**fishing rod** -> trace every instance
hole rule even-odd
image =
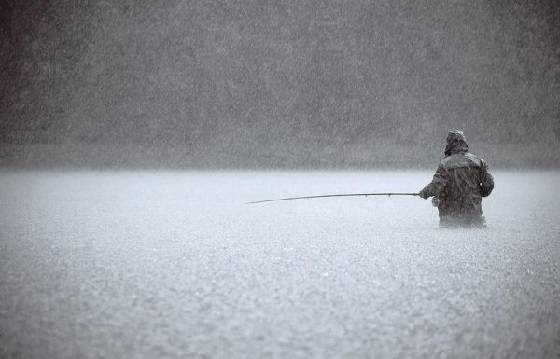
[[[364,197],[371,196],[390,196],[388,197],[395,196],[419,196],[419,193],[357,193],[353,194],[340,194],[320,195],[312,196],[294,197],[275,199],[271,199],[255,201],[247,202],[247,204],[254,204],[267,202],[280,201],[296,200],[305,199],[324,198],[337,197],[345,197],[366,196]]]

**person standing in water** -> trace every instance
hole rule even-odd
[[[444,157],[440,162],[431,182],[419,192],[419,196],[424,199],[434,197],[433,203],[438,207],[441,227],[484,227],[486,223],[482,212],[482,198],[490,195],[494,187],[494,178],[488,171],[488,166],[485,161],[468,152],[468,146],[465,135],[460,130],[453,130],[448,133]]]

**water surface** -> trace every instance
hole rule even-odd
[[[438,229],[437,211],[429,202],[413,197],[332,198],[247,205],[247,201],[303,195],[375,191],[416,192],[431,179],[431,172],[376,172],[28,172],[0,174],[0,354],[10,357],[261,357],[481,357],[552,357],[560,353],[560,197],[557,190],[559,172],[497,172],[495,192],[482,203],[489,228],[464,230]]]

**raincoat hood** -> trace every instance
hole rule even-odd
[[[459,153],[464,153],[468,152],[468,145],[465,136],[462,131],[458,130],[453,130],[448,132],[447,140],[447,144],[445,148],[444,155],[448,156]]]

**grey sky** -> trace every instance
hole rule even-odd
[[[59,165],[201,167],[321,167],[431,166],[440,154],[446,130],[457,127],[464,130],[474,151],[498,166],[557,166],[560,162],[560,5],[555,1],[337,1],[321,2],[231,1],[196,1],[32,2],[5,4],[1,7],[0,165],[48,164]]]

